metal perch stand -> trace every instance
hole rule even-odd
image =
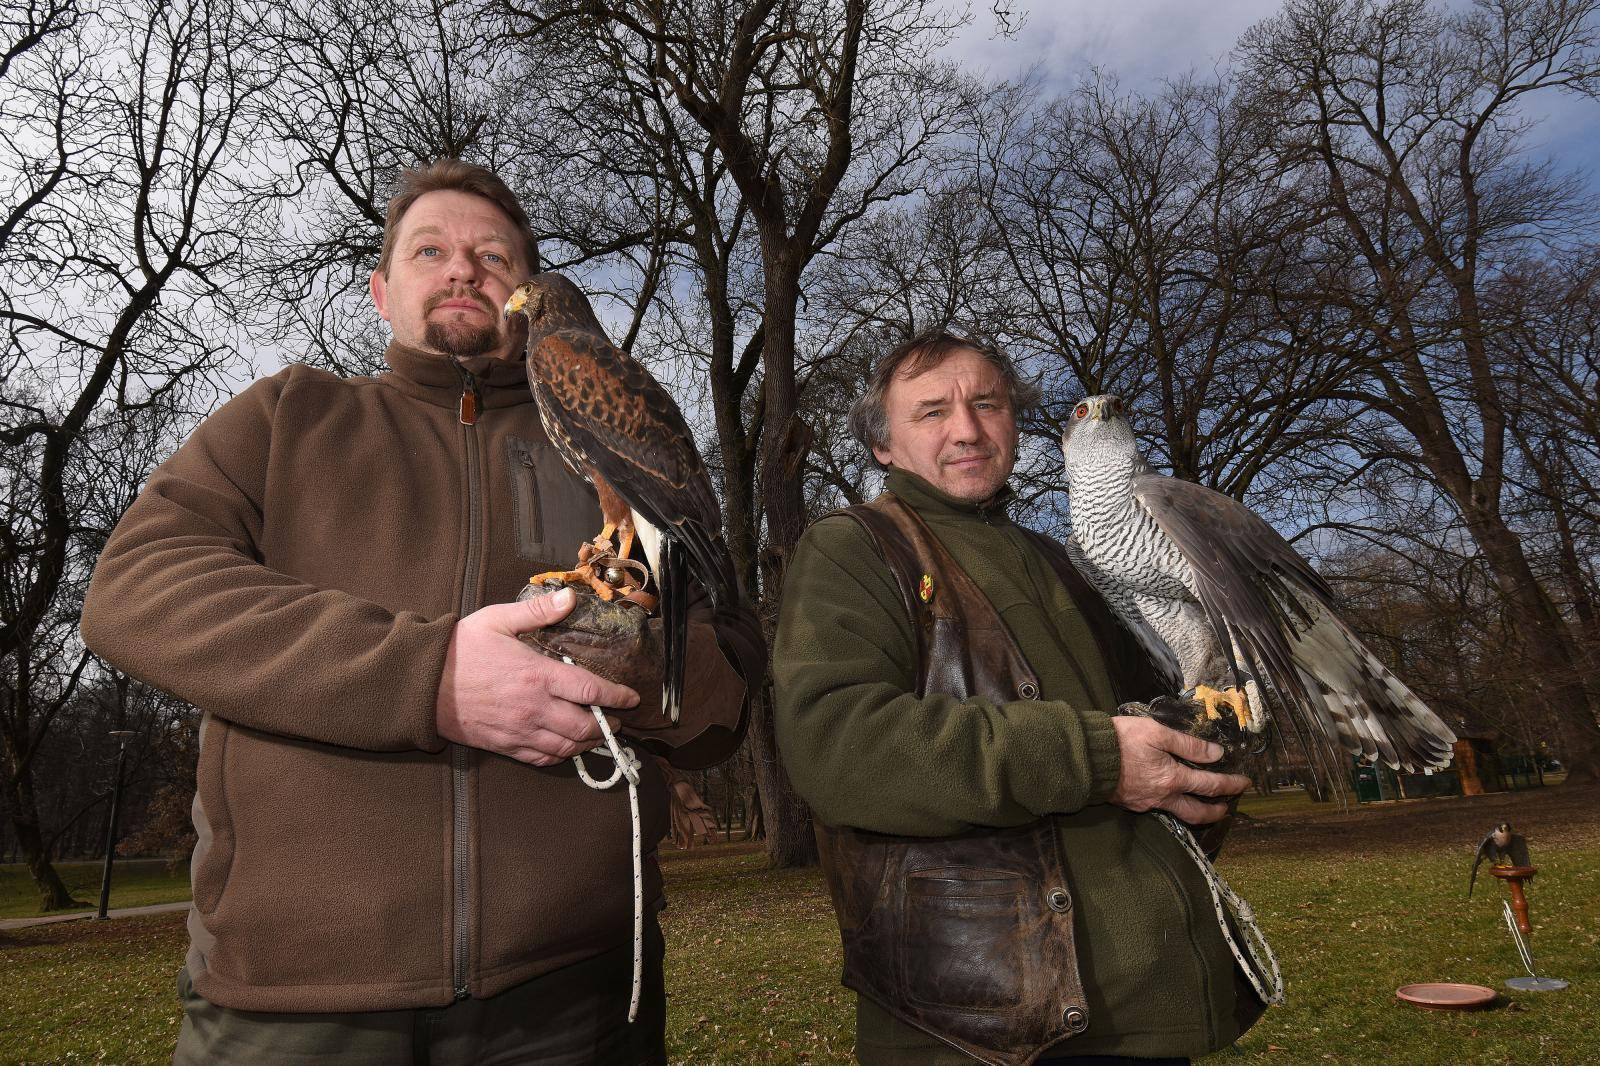
[[[1511,897],[1510,901],[1502,901],[1504,919],[1528,975],[1506,979],[1505,986],[1520,991],[1553,991],[1568,987],[1568,982],[1562,979],[1538,976],[1527,937],[1531,934],[1528,903],[1524,888],[1524,882],[1532,879],[1539,870],[1535,866],[1498,866],[1490,868],[1489,873],[1507,884]]]

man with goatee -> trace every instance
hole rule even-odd
[[[448,160],[404,174],[389,207],[371,299],[393,332],[385,374],[346,379],[299,364],[255,383],[208,418],[155,474],[110,538],[96,570],[82,623],[86,642],[115,665],[192,703],[202,711],[189,953],[179,983],[185,1011],[175,1062],[664,1064],[659,872],[653,852],[667,825],[668,797],[659,772],[645,759],[641,787],[647,911],[642,1007],[629,1023],[634,947],[628,791],[586,788],[569,760],[601,739],[589,705],[646,715],[637,692],[532,650],[517,635],[558,622],[572,606],[572,593],[510,603],[530,573],[565,567],[600,520],[592,489],[566,470],[543,434],[523,373],[519,338],[500,313],[508,294],[537,267],[537,248],[526,215],[505,183],[485,169]],[[691,640],[702,649],[684,722],[654,734],[703,767],[737,743],[744,685],[717,651],[712,627],[697,620]]]

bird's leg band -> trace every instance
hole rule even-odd
[[[605,581],[592,565],[587,564],[574,570],[545,572],[531,577],[528,583],[534,586],[543,586],[552,581],[565,585],[575,585],[588,588],[603,601],[609,602],[618,595],[618,591]]]

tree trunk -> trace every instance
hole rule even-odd
[[[1583,678],[1582,661],[1566,623],[1531,570],[1519,541],[1497,513],[1466,509],[1470,531],[1488,561],[1511,618],[1526,651],[1528,664],[1533,670],[1528,692],[1531,698],[1544,698],[1562,728],[1569,783],[1588,785],[1600,782],[1600,727]]]
[[[39,894],[41,912],[88,906],[86,902],[74,899],[50,861],[41,833],[30,767],[20,758],[13,737],[8,733],[5,738],[5,750],[10,822],[20,851]]]
[[[795,349],[795,314],[799,293],[799,257],[785,250],[769,248],[764,235],[765,307],[763,366],[764,409],[760,476],[768,536],[763,554],[763,586],[769,599],[780,595],[789,558],[804,528],[805,518],[800,472],[809,443],[809,432],[798,416]],[[796,793],[779,759],[769,694],[754,708],[750,733],[767,834],[769,860],[775,868],[812,865],[819,861],[809,809]]]
[[[746,810],[744,822],[745,826],[745,839],[749,841],[764,840],[766,836],[765,825],[762,811],[760,787],[753,787],[747,795]]]
[[[1528,446],[1526,441],[1518,438],[1523,450],[1533,462],[1543,493],[1551,508],[1557,539],[1559,567],[1568,598],[1578,622],[1574,641],[1582,679],[1592,707],[1600,719],[1600,618],[1592,586],[1583,568],[1563,489],[1553,475],[1553,464],[1547,450],[1543,453]]]
[[[753,707],[750,732],[757,790],[769,861],[773,867],[782,868],[816,865],[818,857],[810,810],[796,792],[778,755],[773,728],[769,688]]]
[[[776,579],[766,586],[773,596],[779,591],[789,557],[805,526],[801,472],[811,433],[799,417],[795,350],[796,308],[799,296],[797,256],[783,251],[764,253],[765,287],[764,411],[760,476],[765,517],[767,521],[767,578]]]

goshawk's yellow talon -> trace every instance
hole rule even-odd
[[[1241,728],[1248,728],[1251,718],[1251,713],[1245,693],[1239,688],[1231,686],[1223,690],[1218,690],[1205,685],[1197,685],[1194,692],[1194,700],[1202,705],[1207,720],[1215,720],[1222,717],[1221,712],[1217,709],[1220,704],[1232,709],[1235,719]]]
[[[1218,703],[1225,702],[1225,693],[1205,685],[1197,685],[1194,691],[1194,700],[1201,705],[1207,720],[1215,720],[1221,717],[1220,713],[1216,708]]]
[[[1229,688],[1228,693],[1234,698],[1229,701],[1234,711],[1236,719],[1241,729],[1249,729],[1253,716],[1245,693],[1237,688]]]

